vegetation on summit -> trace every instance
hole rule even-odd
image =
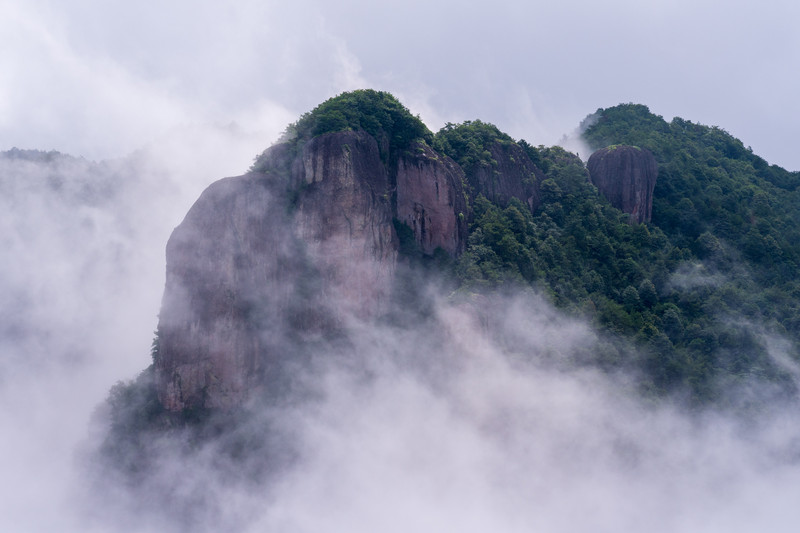
[[[508,135],[500,131],[496,126],[478,120],[473,121],[467,121],[458,125],[450,123],[446,124],[434,137],[434,147],[437,151],[446,154],[457,162],[465,172],[469,173],[475,166],[490,166],[498,163],[492,160],[492,155],[488,148],[493,142],[506,143],[514,143],[513,139]]]
[[[402,149],[408,146],[413,140],[422,139],[431,144],[433,138],[432,134],[419,117],[415,116],[392,95],[386,92],[367,89],[343,93],[324,102],[310,112],[303,114],[297,122],[287,128],[286,137],[291,138],[309,139],[326,133],[350,130],[364,130],[380,142],[384,138],[388,141],[390,151]]]
[[[641,105],[626,104],[598,112],[587,121],[584,136],[593,149],[617,145],[631,145],[652,150],[660,167],[655,189],[652,223],[631,225],[624,214],[610,205],[590,182],[582,161],[559,147],[534,147],[523,141],[518,142],[547,176],[540,184],[541,205],[533,214],[518,202],[503,208],[480,197],[475,203],[468,247],[456,267],[462,291],[486,290],[521,282],[540,288],[562,309],[589,317],[601,330],[634,340],[641,357],[636,366],[644,370],[646,388],[658,395],[677,390],[687,391],[694,402],[740,400],[720,397],[724,384],[754,379],[768,382],[784,393],[794,388],[787,374],[767,354],[768,341],[775,336],[800,344],[800,282],[796,279],[800,257],[800,174],[771,166],[722,129],[698,125],[676,117],[670,124]],[[470,161],[480,161],[481,142],[469,146]],[[462,153],[441,142],[438,146],[452,157],[465,159]],[[631,363],[605,358],[612,366]],[[451,124],[436,137],[451,135]]]

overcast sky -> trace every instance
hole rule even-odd
[[[317,0],[216,2],[189,0],[123,2],[103,0],[0,0],[0,149],[19,148],[53,149],[93,159],[118,157],[187,127],[233,125],[269,145],[286,124],[327,98],[349,89],[370,87],[393,92],[434,131],[445,123],[480,118],[534,144],[554,144],[594,110],[624,102],[642,103],[668,120],[675,116],[726,129],[772,163],[800,171],[800,158],[794,124],[800,115],[800,33],[796,32],[800,4],[789,0],[755,2],[702,0],[609,0],[601,3],[587,0],[466,2],[446,0],[328,1]]]

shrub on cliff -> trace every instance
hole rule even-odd
[[[422,139],[429,143],[433,140],[432,134],[419,117],[415,116],[392,95],[387,92],[368,89],[345,92],[322,103],[310,112],[306,113],[294,124],[287,129],[287,136],[302,139],[307,139],[327,133],[348,130],[364,130],[380,141],[384,134],[388,140],[390,152],[405,148],[415,139]]]
[[[495,142],[514,143],[513,139],[493,125],[478,120],[457,124],[447,123],[434,137],[434,148],[452,158],[468,173],[476,166],[490,166],[497,163],[493,161],[489,147]]]

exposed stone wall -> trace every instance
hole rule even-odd
[[[591,155],[587,165],[592,183],[596,185],[601,193],[617,208],[631,215],[631,220],[637,222],[649,222],[652,215],[652,207],[653,193],[658,173],[656,160],[650,151],[632,146],[615,146],[601,149]]]
[[[290,236],[279,230],[288,226],[281,200],[267,185],[262,175],[253,174],[217,181],[203,193],[171,236],[167,246],[167,275],[159,323],[159,356],[155,362],[160,401],[168,410],[180,410],[193,407],[225,408],[242,402],[261,374],[266,348],[262,329],[276,323],[280,313],[287,308],[291,296],[293,272],[299,272],[299,259]]]
[[[352,317],[373,318],[387,311],[395,277],[399,244],[392,218],[397,218],[411,226],[422,251],[432,253],[438,246],[455,256],[464,249],[466,236],[465,203],[459,167],[423,144],[398,157],[391,173],[375,139],[365,132],[348,131],[328,134],[310,140],[298,149],[285,144],[275,146],[263,156],[263,172],[221,180],[208,187],[173,233],[167,247],[167,277],[159,325],[160,348],[155,365],[159,400],[172,412],[195,408],[227,408],[242,404],[256,390],[270,386],[294,350],[288,336],[323,334]]]
[[[294,231],[307,249],[322,277],[331,300],[336,302],[339,312],[353,313],[361,318],[378,314],[386,308],[391,289],[398,246],[393,226],[388,172],[380,157],[378,145],[374,138],[365,132],[342,132],[316,137],[306,144],[293,166],[294,181],[302,184],[297,201],[294,219]]]
[[[544,175],[530,159],[523,149],[517,143],[496,141],[489,148],[493,163],[485,166],[479,166],[471,170],[467,176],[473,195],[483,194],[489,200],[502,206],[506,206],[512,197],[517,198],[528,205],[532,211],[536,209],[540,202],[538,185],[544,179]]]
[[[397,191],[397,219],[412,228],[418,244],[423,253],[432,254],[436,248],[441,248],[454,256],[460,254],[465,247],[467,230],[466,222],[467,206],[463,188],[463,171],[452,159],[440,155],[424,143],[419,143],[408,153],[401,156],[398,161],[396,175]]]

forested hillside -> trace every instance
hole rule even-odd
[[[583,124],[584,139],[592,149],[632,145],[626,153],[652,152],[658,167],[650,222],[638,223],[599,192],[582,159],[560,147],[533,146],[479,120],[447,125],[434,135],[391,94],[368,90],[342,94],[323,103],[287,128],[283,141],[257,158],[251,174],[290,199],[285,207],[300,227],[307,227],[304,211],[329,213],[318,220],[325,232],[338,229],[364,226],[365,240],[352,249],[381,251],[387,274],[395,272],[390,246],[397,246],[398,272],[384,277],[394,300],[381,320],[392,323],[401,317],[424,316],[429,305],[425,280],[434,273],[449,299],[472,301],[493,294],[540,293],[573,318],[590,322],[601,341],[570,364],[586,364],[611,372],[623,371],[635,377],[640,392],[652,398],[678,395],[697,407],[711,404],[748,409],[774,397],[795,394],[795,360],[800,337],[800,285],[796,278],[800,248],[799,175],[766,163],[725,131],[675,118],[670,124],[641,105],[622,105],[592,114]],[[450,226],[460,228],[451,250],[435,249],[426,239]],[[409,180],[409,169],[424,169],[418,177],[436,185],[413,201],[398,199],[421,185]],[[295,173],[323,156],[329,159],[311,181]],[[375,161],[367,167],[356,148],[374,143]],[[353,226],[360,213],[378,213],[383,208],[387,213]],[[319,151],[321,139],[339,139],[342,144]],[[372,242],[376,224],[383,226],[385,241]],[[360,190],[342,195],[357,180],[369,178]],[[339,224],[334,215],[349,205],[352,209]],[[443,214],[448,209],[455,222],[441,227]],[[140,388],[149,390],[151,374],[146,371]],[[357,172],[339,184],[340,172]],[[338,272],[348,272],[346,257]],[[125,388],[116,387],[114,395],[117,399]],[[267,224],[272,232],[289,232]],[[320,189],[323,180],[332,191]],[[480,312],[493,313],[490,305]]]
[[[694,402],[739,402],[742,398],[720,397],[726,385],[756,380],[769,383],[784,393],[794,390],[784,365],[767,351],[789,339],[792,351],[800,338],[800,287],[796,279],[800,254],[799,195],[800,174],[769,165],[725,131],[676,118],[670,124],[641,105],[627,104],[599,111],[584,122],[584,139],[594,149],[621,144],[647,148],[655,155],[659,166],[651,224],[631,224],[627,215],[614,208],[596,191],[580,158],[558,147],[534,147],[524,141],[518,142],[547,176],[540,184],[541,206],[532,213],[516,201],[503,208],[480,197],[474,202],[468,249],[456,265],[462,291],[474,291],[521,282],[544,290],[559,307],[589,318],[603,331],[632,339],[638,348],[638,362],[611,350],[599,358],[599,363],[611,368],[633,364],[645,371],[645,388],[653,393],[686,392]],[[469,122],[458,126],[448,125],[436,135],[437,147],[458,161],[471,165],[493,165],[482,148],[487,144],[486,124]],[[512,142],[498,131],[494,136]]]

